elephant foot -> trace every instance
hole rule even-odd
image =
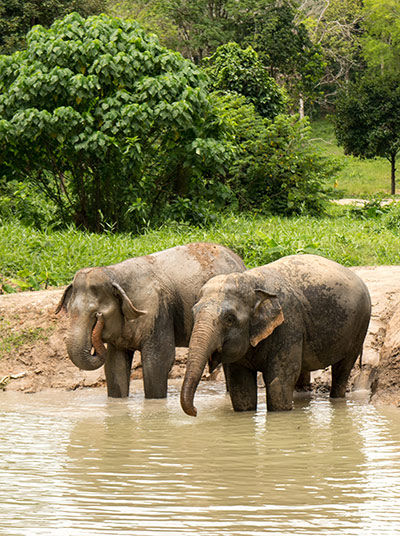
[[[148,375],[143,377],[144,383],[144,394],[146,399],[160,399],[167,398],[168,388],[168,378],[160,379],[155,379],[152,377],[149,379]]]

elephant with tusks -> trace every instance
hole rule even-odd
[[[188,346],[192,327],[192,308],[204,283],[215,275],[246,270],[243,261],[230,249],[216,244],[204,243],[192,243],[145,256],[129,259],[115,265],[82,269],[77,272],[71,284],[67,287],[57,308],[58,313],[62,308],[69,312],[70,326],[67,338],[67,353],[75,365],[84,370],[94,370],[104,365],[108,395],[112,397],[128,397],[131,367],[134,350],[141,350],[145,398],[163,398],[167,396],[167,378],[175,357],[175,346]]]

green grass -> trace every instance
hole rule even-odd
[[[344,164],[343,168],[340,172],[336,184],[334,179],[331,184],[337,192],[337,197],[355,197],[364,198],[378,195],[380,194],[385,196],[390,195],[390,165],[389,161],[383,158],[367,159],[360,159],[356,157],[344,155],[343,149],[337,145],[333,125],[328,119],[323,119],[312,122],[312,137],[315,141],[315,144],[320,147],[325,154],[339,158]],[[400,193],[400,187],[397,192]]]
[[[4,291],[12,290],[3,284],[12,277],[26,283],[22,289],[68,284],[78,268],[111,264],[132,257],[146,254],[193,241],[210,241],[226,245],[241,255],[249,268],[267,263],[282,256],[297,253],[314,253],[323,255],[345,265],[400,264],[400,232],[399,227],[400,215],[395,214],[390,218],[386,215],[374,218],[362,219],[352,216],[349,209],[332,206],[329,216],[322,218],[305,217],[287,218],[273,217],[223,216],[219,223],[208,229],[195,228],[182,224],[172,224],[136,237],[126,234],[90,234],[71,229],[60,232],[45,232],[24,227],[16,222],[0,226],[0,269]]]

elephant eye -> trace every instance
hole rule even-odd
[[[230,326],[235,324],[237,321],[236,315],[234,313],[230,312],[229,312],[225,314],[224,319],[226,324]]]

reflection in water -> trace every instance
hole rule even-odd
[[[2,409],[0,416],[0,535],[103,535],[107,534],[228,536],[273,534],[338,535],[395,535],[400,529],[400,412],[394,409],[377,409],[361,400],[331,401],[325,398],[298,398],[294,412],[267,414],[261,395],[258,413],[234,414],[222,386],[206,386],[198,391],[199,418],[190,418],[181,411],[177,392],[174,388],[168,401],[145,401],[139,391],[126,401],[107,400],[102,391],[29,395],[1,393]]]

